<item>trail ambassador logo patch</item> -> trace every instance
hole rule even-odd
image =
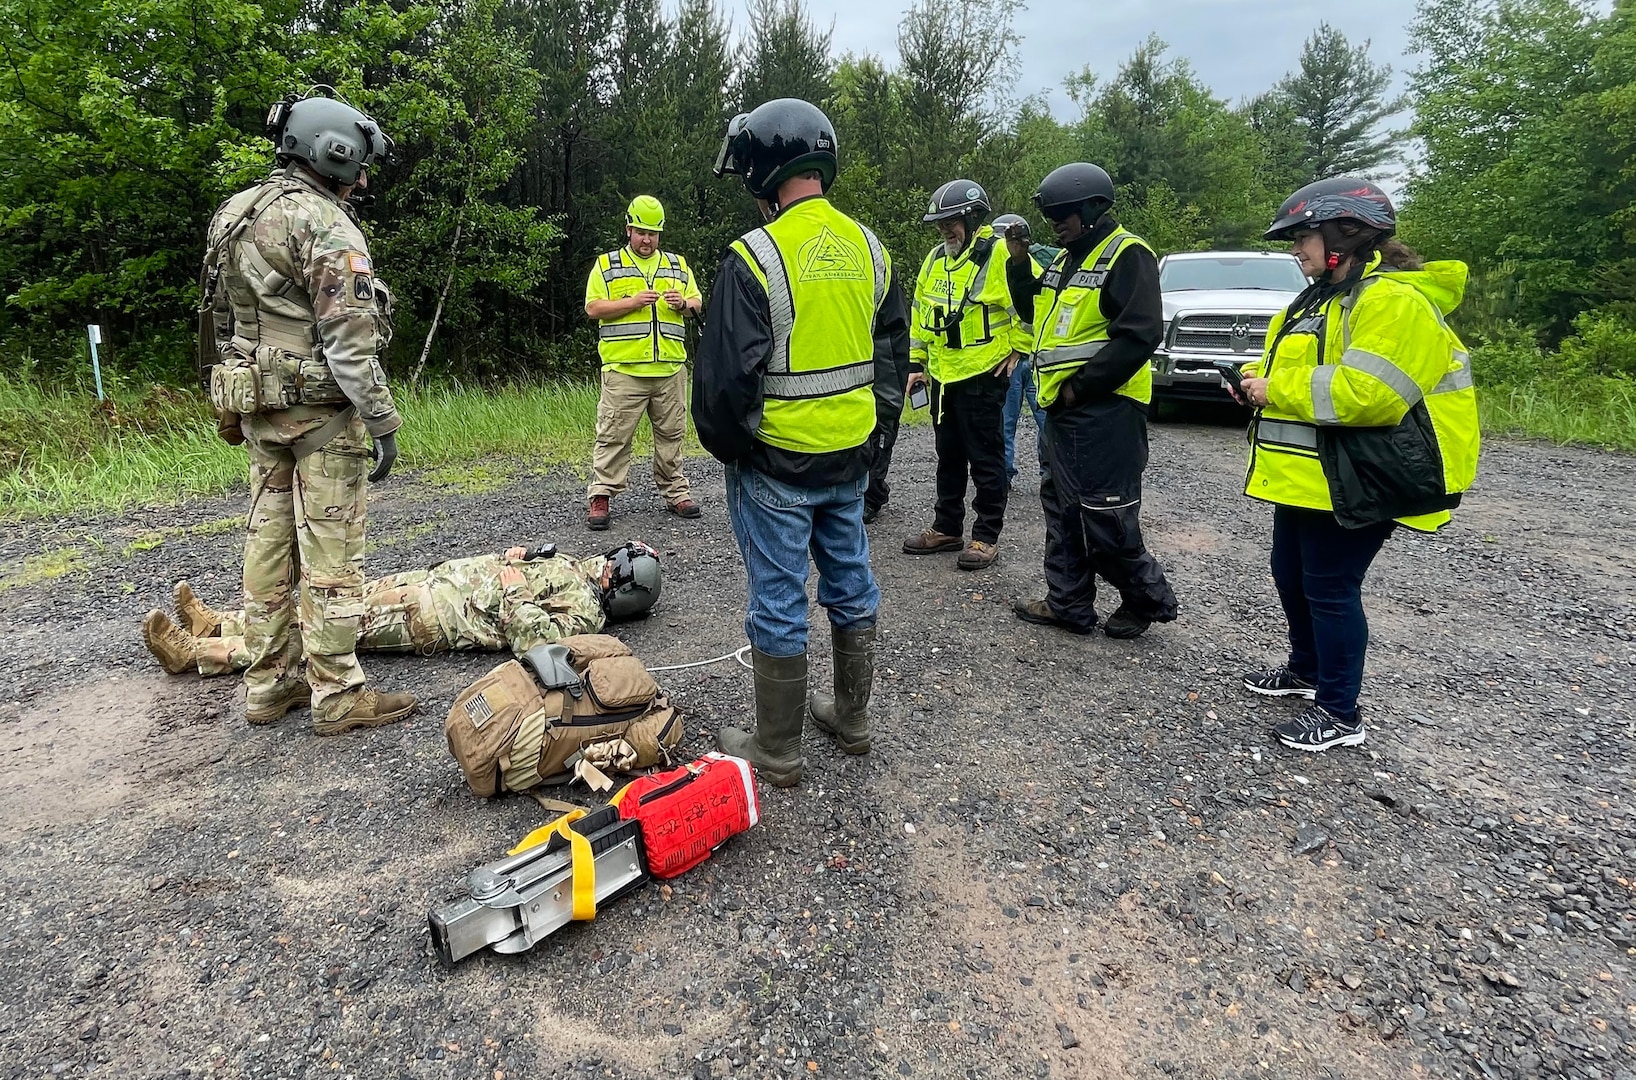
[[[856,280],[864,278],[864,260],[858,248],[840,237],[826,226],[819,234],[801,246],[798,253],[799,279],[803,281],[822,280]]]

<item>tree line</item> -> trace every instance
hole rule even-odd
[[[1101,162],[1119,185],[1121,218],[1162,251],[1254,244],[1279,201],[1302,182],[1348,172],[1401,181],[1405,236],[1432,257],[1465,258],[1477,270],[1467,333],[1506,344],[1508,363],[1547,363],[1542,348],[1595,341],[1597,364],[1636,373],[1636,0],[1616,0],[1611,10],[1575,0],[1422,0],[1412,31],[1417,58],[1406,97],[1393,96],[1391,69],[1327,24],[1316,28],[1282,80],[1248,101],[1226,102],[1154,36],[1109,75],[1082,71],[1066,80],[1073,115],[1058,118],[1040,97],[1015,97],[1017,0],[915,0],[900,19],[896,60],[834,51],[831,31],[799,0],[753,0],[739,13],[714,0],[551,0],[155,0],[140,6],[81,0],[0,0],[0,358],[12,372],[28,364],[48,374],[71,361],[83,322],[101,322],[121,370],[186,383],[196,271],[205,224],[218,202],[265,171],[271,147],[260,130],[268,104],[290,90],[324,83],[377,118],[398,143],[394,159],[374,175],[365,216],[377,265],[399,299],[391,372],[487,378],[586,373],[593,339],[581,309],[585,276],[596,253],[618,244],[628,198],[652,192],[667,206],[666,247],[685,254],[706,283],[725,244],[758,221],[742,186],[708,174],[725,125],[734,113],[778,95],[820,102],[837,125],[843,163],[832,197],[879,233],[908,274],[933,241],[920,216],[931,189],[957,175],[983,182],[1000,210],[1034,215],[1029,196],[1046,171],[1072,159]]]

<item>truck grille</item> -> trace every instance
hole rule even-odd
[[[1233,354],[1261,351],[1272,317],[1268,315],[1196,314],[1180,316],[1173,331],[1171,349],[1178,351],[1200,351]]]

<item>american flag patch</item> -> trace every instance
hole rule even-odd
[[[480,693],[464,703],[465,710],[474,729],[481,729],[493,716],[492,708],[484,695]]]
[[[350,254],[348,258],[349,268],[353,274],[368,274],[372,272],[370,259],[366,256],[359,254]]]

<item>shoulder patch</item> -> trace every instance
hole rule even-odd
[[[370,259],[364,255],[352,252],[348,257],[348,263],[350,271],[355,274],[370,274],[372,271]]]

